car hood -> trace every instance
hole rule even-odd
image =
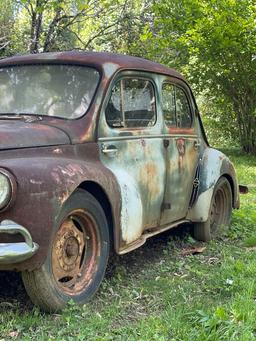
[[[0,150],[21,148],[36,147],[56,145],[70,144],[70,140],[67,134],[61,130],[56,127],[50,126],[43,123],[32,122],[28,123],[23,121],[3,120],[0,119]]]

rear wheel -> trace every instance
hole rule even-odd
[[[208,241],[220,235],[224,230],[230,223],[231,216],[232,210],[232,194],[231,187],[229,181],[225,177],[221,177],[216,184],[214,190],[211,202],[210,213],[208,218],[206,222],[198,223],[194,223],[194,235],[195,239],[203,241]]]
[[[75,191],[64,205],[60,214],[53,239],[45,262],[40,268],[30,272],[26,271],[22,273],[22,276],[25,287],[32,301],[46,311],[58,311],[64,308],[66,304],[70,299],[74,300],[77,304],[83,304],[89,300],[96,292],[103,278],[107,264],[109,252],[109,235],[108,226],[104,212],[97,200],[89,193],[83,190],[79,189]]]

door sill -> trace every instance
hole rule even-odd
[[[118,254],[121,255],[129,252],[136,249],[141,246],[145,243],[147,239],[153,236],[168,230],[181,224],[185,223],[190,222],[190,220],[184,219],[172,223],[172,224],[163,225],[163,226],[150,229],[144,231],[144,232],[138,239],[131,243],[127,245],[128,246],[124,248],[120,250],[119,250]]]

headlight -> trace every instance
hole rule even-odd
[[[0,169],[0,210],[1,210],[8,206],[12,198],[12,195],[14,187],[14,183],[12,175],[7,172],[7,171]]]

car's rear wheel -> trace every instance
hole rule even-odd
[[[107,221],[103,210],[97,200],[89,193],[78,188],[71,196],[64,205],[61,211],[53,239],[49,248],[48,255],[44,263],[40,268],[30,272],[25,270],[22,274],[22,276],[25,287],[32,301],[46,311],[59,311],[64,308],[67,302],[72,299],[78,304],[83,304],[89,300],[96,292],[103,278],[107,264],[109,252],[109,233]]]
[[[198,223],[194,223],[194,235],[195,239],[203,241],[208,241],[212,239],[221,235],[225,229],[229,226],[231,217],[232,209],[232,193],[230,184],[226,177],[220,177],[215,186],[211,202],[209,216],[206,222]]]

